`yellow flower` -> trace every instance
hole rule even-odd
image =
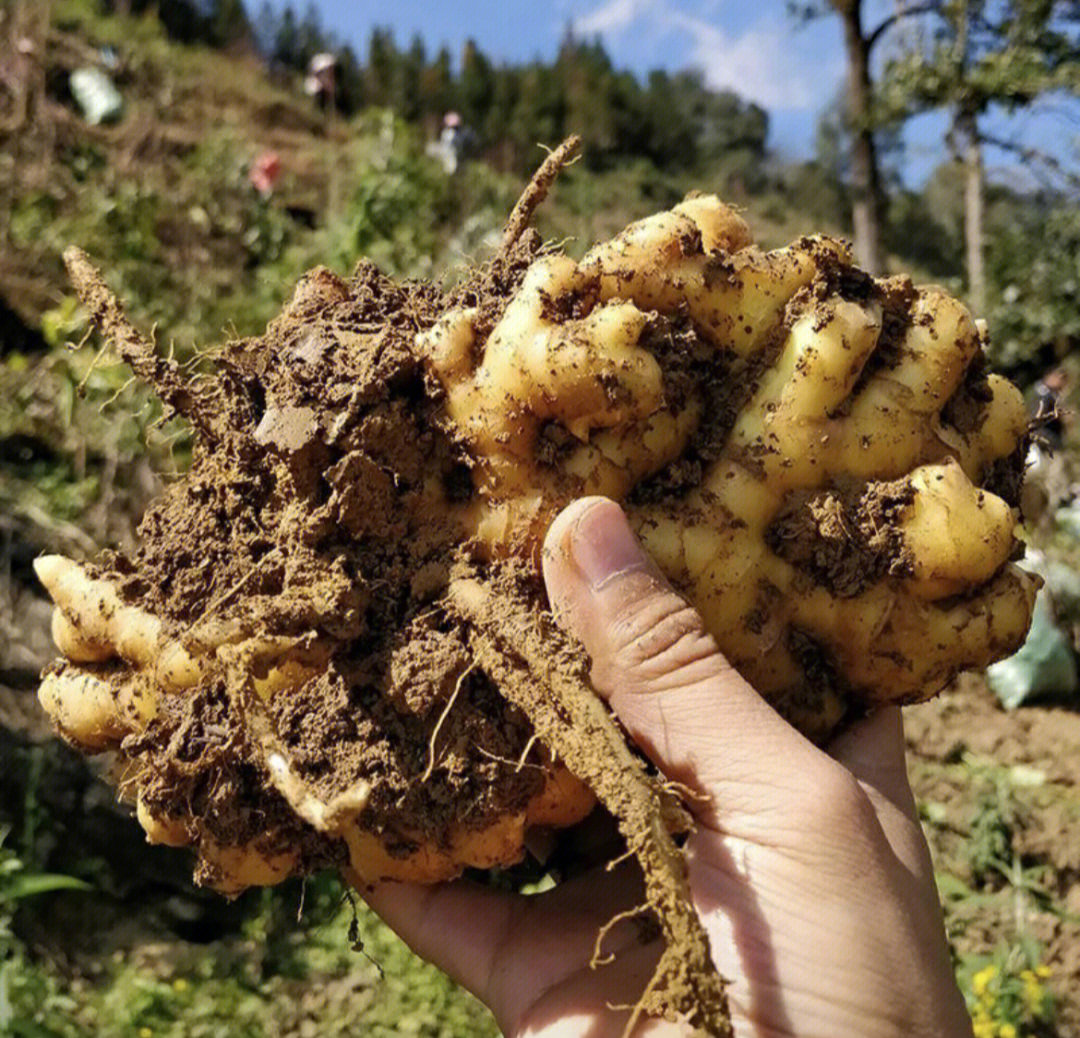
[[[975,1038],[996,1038],[996,1025],[984,1004],[980,1004],[975,1007],[972,1016],[972,1023]]]
[[[1051,967],[1045,964],[1040,964],[1035,969],[1035,974],[1039,977],[1044,979],[1049,977],[1052,972]]]
[[[151,1028],[143,1026],[139,1029],[138,1034],[138,1038],[152,1038],[153,1032]]]
[[[998,970],[995,964],[989,964],[974,974],[972,978],[972,987],[976,996],[980,998],[986,994],[990,983],[997,974]]]
[[[1023,998],[1029,1013],[1036,1016],[1041,1014],[1044,996],[1044,989],[1033,971],[1025,970],[1021,975],[1023,982]]]
[[[190,984],[183,978],[177,978],[173,983],[174,990],[178,993],[182,993],[188,990]]]
[[[1017,1038],[1017,1031],[1014,1025],[1010,1023],[1006,1023],[1001,1025],[997,1032],[998,1038]]]

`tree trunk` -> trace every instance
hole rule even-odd
[[[976,117],[974,113],[961,111],[956,117],[956,129],[964,170],[964,214],[967,276],[969,301],[976,316],[984,316],[986,307],[986,285],[984,255],[984,174],[981,148]]]
[[[869,44],[862,27],[861,0],[831,0],[843,20],[847,63],[847,112],[852,140],[851,169],[853,200],[853,218],[856,260],[868,273],[879,274],[884,271],[884,262],[881,231],[884,196],[871,121],[871,84],[869,68]]]

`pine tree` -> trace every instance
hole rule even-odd
[[[443,46],[424,70],[420,82],[420,108],[430,127],[437,126],[447,112],[456,108],[457,104],[451,56],[449,50]]]
[[[398,54],[392,32],[386,28],[375,27],[372,31],[369,39],[367,59],[364,78],[366,98],[369,104],[380,106],[391,106],[397,74]]]
[[[273,58],[287,67],[294,68],[299,67],[298,56],[298,26],[295,13],[291,5],[287,5],[284,9],[277,25],[273,48]]]
[[[246,41],[250,43],[253,36],[252,28],[246,12],[243,0],[216,0],[213,11],[209,18],[210,42],[216,47],[227,47]]]
[[[468,126],[485,138],[490,116],[492,124],[509,116],[507,111],[496,112],[492,109],[495,93],[495,77],[491,62],[479,49],[472,39],[466,42],[463,53],[459,89],[459,94],[463,117]]]
[[[407,120],[411,122],[418,121],[421,115],[421,83],[427,63],[426,50],[422,39],[418,34],[413,37],[408,50],[401,54],[399,64],[400,68],[394,101],[394,108]]]

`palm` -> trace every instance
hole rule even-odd
[[[364,893],[369,902],[423,956],[436,962],[458,981],[478,994],[493,1010],[505,1034],[588,1035],[592,1038],[621,1033],[627,1018],[626,1012],[609,1008],[633,1004],[647,984],[663,945],[644,916],[623,918],[597,939],[611,921],[645,903],[640,871],[634,863],[625,862],[611,869],[601,863],[546,892],[530,896],[505,894],[466,880],[433,888],[386,883]],[[456,935],[449,947],[446,934]]]

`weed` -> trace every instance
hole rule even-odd
[[[27,957],[23,946],[12,930],[12,920],[16,907],[27,899],[63,890],[87,890],[89,885],[73,877],[36,871],[27,867],[15,852],[4,846],[10,831],[0,827],[0,1034],[21,1038],[66,1038],[77,1033],[67,1025],[66,1018],[75,1003],[62,994],[56,982],[47,972],[36,967]]]
[[[993,955],[973,957],[963,963],[958,975],[972,1018],[975,1038],[1034,1038],[1051,1034],[1055,1013],[1054,999],[1045,982],[1051,975],[1050,968],[1041,962],[1037,945],[1027,940],[999,946]]]
[[[1054,1027],[1058,1008],[1051,987],[1053,979],[1045,959],[1046,949],[1037,934],[1046,932],[1041,923],[1049,917],[1064,917],[1055,900],[1056,877],[1051,866],[1018,853],[1021,832],[1032,823],[1030,799],[1038,788],[1027,773],[964,753],[957,762],[939,767],[939,773],[948,773],[964,801],[973,804],[967,826],[951,823],[949,805],[938,801],[922,805],[923,820],[939,855],[937,881],[943,902],[958,981],[971,1013],[976,1038],[1048,1038],[1059,1033]]]

